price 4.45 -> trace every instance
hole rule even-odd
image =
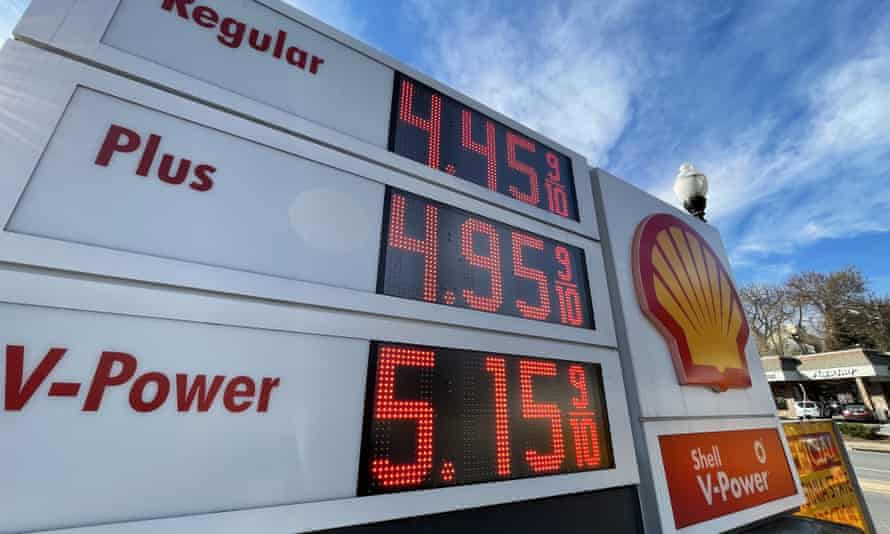
[[[399,154],[492,190],[566,218],[578,220],[570,158],[520,134],[483,114],[468,108],[461,103],[400,74],[396,79],[396,105],[393,111],[390,149]]]

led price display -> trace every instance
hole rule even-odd
[[[384,233],[381,270],[378,280],[378,292],[383,294],[585,328],[594,328],[583,251],[578,248],[513,228],[413,194],[388,188],[384,213]]]
[[[571,161],[568,157],[538,142],[509,129],[504,125],[418,82],[399,74],[395,81],[393,112],[390,123],[390,150],[396,153],[481,186],[570,219],[578,220]]]
[[[375,342],[371,346],[358,493],[365,495],[594,470],[613,467],[600,368],[598,364],[442,348]]]

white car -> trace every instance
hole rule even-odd
[[[796,401],[794,402],[796,416],[800,419],[819,418],[821,415],[818,405],[812,401]]]

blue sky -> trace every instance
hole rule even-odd
[[[738,281],[778,282],[797,270],[834,270],[851,264],[862,268],[877,293],[890,294],[890,2],[886,0],[647,2],[633,0],[532,2],[512,0],[408,0],[402,1],[292,0],[294,4],[330,24],[584,154],[589,161],[675,204],[670,187],[678,165],[690,160],[710,177],[709,220],[722,231]],[[6,35],[27,0],[0,0],[0,35]]]

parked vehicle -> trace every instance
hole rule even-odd
[[[874,421],[874,414],[863,404],[847,404],[842,411],[842,416],[844,420],[853,421]]]
[[[831,400],[826,402],[823,406],[823,417],[832,417],[841,415],[842,410],[843,406],[839,401],[835,400]]]
[[[821,411],[817,403],[810,401],[795,401],[794,405],[795,409],[795,415],[800,419],[819,418],[821,415]]]

